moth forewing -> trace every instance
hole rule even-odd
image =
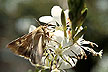
[[[17,39],[12,41],[12,42],[9,43],[7,47],[11,49],[11,51],[12,51],[16,54],[22,56],[26,56],[24,57],[29,58],[30,53],[31,49],[29,48],[31,48],[32,38],[32,34],[30,33],[28,34],[23,36]]]
[[[43,38],[44,37],[40,36],[38,44],[37,52],[37,56],[36,59],[37,57],[37,61],[40,65],[41,63],[41,59],[43,55]]]
[[[45,46],[43,46],[46,35],[46,29],[45,31],[46,26],[40,26],[34,30],[26,35],[23,36],[17,39],[12,41],[12,42],[9,43],[7,47],[11,49],[10,50],[14,52],[16,54],[20,56],[26,57],[25,58],[30,60],[33,64],[38,64],[36,63],[40,64],[41,63],[41,59],[43,55],[41,54],[43,54],[43,50],[44,48],[43,47]]]

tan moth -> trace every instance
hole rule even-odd
[[[45,45],[45,40],[48,39],[49,35],[48,29],[47,26],[40,26],[31,32],[21,37],[17,38],[17,39],[12,41],[12,42],[9,43],[7,47],[10,48],[11,51],[20,56],[22,56],[27,59],[28,59],[34,64],[41,64],[41,59],[43,55],[43,51],[46,44]]]

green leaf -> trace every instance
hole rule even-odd
[[[76,24],[77,26],[76,25],[77,29],[75,31],[74,36],[76,34],[84,22],[87,15],[87,10],[89,9],[85,8],[82,14]]]
[[[64,36],[67,37],[66,30],[67,29],[66,24],[66,20],[65,15],[63,10],[62,9],[61,16],[61,20],[63,27],[64,32]]]
[[[78,29],[79,31],[80,25],[81,27],[87,15],[88,8],[84,8],[86,9],[82,10],[82,14],[77,22],[77,27],[78,27],[76,31],[74,32],[77,33]]]
[[[72,24],[71,26],[72,32],[72,36],[73,38],[76,33],[75,29],[77,28],[75,27],[80,27],[82,25],[83,21],[82,22],[83,18],[86,18],[82,15],[82,11],[86,6],[84,2],[86,0],[68,0],[69,12],[69,17]],[[84,15],[85,15],[85,14],[84,13]]]
[[[69,13],[69,17],[71,21],[72,23],[72,21],[75,17],[76,9],[75,4],[75,0],[68,0]]]
[[[76,14],[78,18],[81,14],[82,9],[83,11],[85,4],[84,6],[84,1],[86,0],[76,0],[76,9],[77,7],[76,12],[78,14]]]
[[[81,11],[81,15],[89,10],[88,9],[87,7],[86,7]]]
[[[79,24],[84,22],[85,19],[87,15],[88,8],[86,8],[83,10],[82,10],[81,14],[82,13],[80,17],[78,23],[79,21]]]
[[[68,0],[69,12],[69,17],[72,22],[75,17],[77,19],[81,14],[82,8],[83,10],[85,6],[84,1],[86,0]]]
[[[71,26],[70,24],[72,31],[72,38],[74,42],[75,43],[86,31],[87,27],[83,27],[85,28],[78,33],[78,31],[82,25],[85,19],[87,14],[87,10],[88,10],[86,7],[85,0],[68,0],[69,12],[69,17],[72,24]]]
[[[86,25],[74,38],[73,42],[75,43],[82,35],[86,33],[87,29]]]

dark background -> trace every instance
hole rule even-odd
[[[0,72],[26,72],[30,71],[30,69],[34,71],[35,69],[36,68],[32,66],[29,61],[22,58],[13,54],[6,46],[9,42],[27,33],[28,33],[29,26],[32,24],[36,26],[36,23],[34,19],[32,18],[36,18],[38,20],[39,17],[45,15],[50,15],[50,11],[53,6],[55,5],[59,5],[64,9],[68,8],[67,7],[67,5],[66,0],[0,0]],[[104,50],[103,58],[101,59],[98,57],[94,57],[90,56],[89,55],[87,60],[83,60],[79,61],[74,69],[75,70],[78,72],[107,72],[108,70],[108,47],[107,49],[108,45],[108,0],[86,0],[87,5],[88,9],[88,14],[84,23],[85,24],[83,25],[88,27],[87,32],[84,37],[87,40],[94,42],[100,46],[94,50],[99,51],[102,49]]]

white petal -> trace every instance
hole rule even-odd
[[[67,38],[65,36],[61,43],[61,45],[63,48],[68,46],[72,45],[72,41],[71,41]]]
[[[72,59],[71,58],[69,58],[69,56],[64,55],[65,59],[68,61],[69,63],[68,63],[67,62],[61,59],[62,64],[61,64],[60,69],[68,69],[74,67],[76,64],[77,63],[77,59],[73,58]],[[73,66],[71,67],[71,65]],[[72,60],[72,59],[74,59]],[[74,62],[73,61],[74,60]],[[74,63],[75,62],[75,64]],[[71,63],[69,64],[69,63]],[[72,64],[70,65],[70,64]]]
[[[43,16],[39,18],[39,21],[44,23],[48,23],[53,22],[53,18],[50,16]]]
[[[68,12],[69,14],[69,10],[68,9],[64,11],[66,19],[66,23],[70,22]]]
[[[36,29],[37,28],[33,25],[30,25],[29,32],[29,33]]]
[[[61,16],[61,12],[62,10],[59,6],[55,6],[51,9],[51,13],[53,17],[56,17]]]
[[[51,10],[51,14],[57,23],[61,25],[61,13],[62,9],[58,6],[54,6]]]
[[[78,45],[75,44],[69,48],[65,49],[65,51],[63,52],[63,55],[70,55],[70,56],[75,56],[75,54],[73,53],[74,51],[76,54],[80,54],[81,48]],[[73,52],[72,52],[73,51]]]
[[[80,31],[84,28],[82,26],[78,29],[78,27],[76,27],[75,31],[77,28],[78,30],[76,34],[75,33],[75,37],[79,32],[82,32]],[[84,34],[83,35],[79,38],[83,38]]]
[[[69,18],[69,14],[68,16],[69,10],[68,9],[64,11],[66,18]]]
[[[81,26],[78,31],[77,33],[78,33],[84,28]]]
[[[61,43],[64,38],[64,34],[63,31],[60,30],[56,30],[54,33],[53,39],[54,39],[60,43]]]

